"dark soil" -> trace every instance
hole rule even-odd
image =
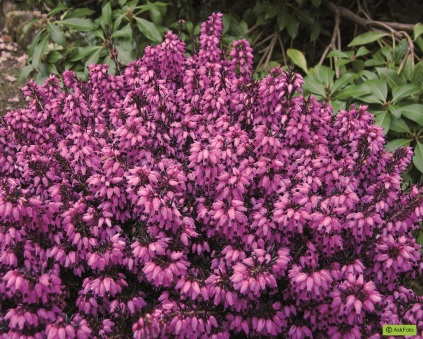
[[[17,79],[21,68],[25,65],[26,59],[25,52],[19,49],[17,44],[13,42],[10,36],[3,32],[0,32],[0,116],[5,115],[8,111],[24,108],[27,104],[20,90],[20,89],[25,84],[18,83]]]

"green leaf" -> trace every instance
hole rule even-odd
[[[396,139],[387,143],[385,147],[389,152],[392,152],[398,148],[405,147],[407,147],[411,144],[409,143],[413,140],[407,139]]]
[[[387,98],[388,90],[386,82],[380,79],[374,79],[376,80],[371,80],[367,81],[364,85],[364,87],[368,89],[369,93],[373,94],[365,98],[373,98],[373,97],[377,100],[368,103],[385,103]],[[369,101],[364,101],[367,102]]]
[[[344,87],[348,84],[353,82],[355,79],[359,77],[359,75],[355,73],[344,73],[340,78],[335,81],[332,87],[332,94],[336,92],[338,90]]]
[[[420,62],[416,64],[412,73],[411,80],[411,82],[417,85],[420,85],[420,87],[423,83],[423,61],[420,61]]]
[[[116,47],[116,48],[118,52],[118,60],[121,64],[126,65],[134,60],[134,58],[131,53],[131,51],[126,50],[122,48],[119,46]]]
[[[284,6],[280,12],[279,11],[278,16],[276,20],[278,24],[279,31],[282,31],[287,25],[288,27],[289,15],[289,14],[285,6]]]
[[[120,26],[123,19],[126,18],[125,14],[120,14],[122,15],[114,16],[113,29],[113,31],[117,31]]]
[[[416,40],[415,38],[415,43],[417,47],[418,47],[421,52],[423,52],[423,37],[421,36],[419,36]]]
[[[104,31],[102,29],[98,29],[96,30],[95,30],[91,32],[90,32],[93,36],[98,38],[104,41],[105,39],[104,35]]]
[[[335,114],[341,110],[345,110],[346,108],[346,102],[344,101],[332,100],[328,102],[332,107]]]
[[[415,154],[413,158],[413,162],[416,167],[419,171],[423,173],[423,146],[418,140],[414,150]]]
[[[288,17],[288,22],[287,29],[289,36],[293,39],[295,39],[298,34],[299,26],[300,23],[299,22],[295,17],[291,16]]]
[[[86,70],[88,66],[95,64],[97,64],[99,59],[102,48],[99,49],[98,49],[93,53],[92,53],[85,63],[85,68]]]
[[[49,17],[51,17],[57,14],[58,13],[65,11],[69,8],[61,3],[60,3],[46,15]]]
[[[132,39],[133,34],[132,29],[130,24],[126,24],[121,30],[116,31],[111,35],[113,39],[114,38],[123,38]]]
[[[18,78],[18,82],[21,83],[27,79],[35,69],[33,66],[34,65],[29,64],[29,65],[23,67],[20,71]]]
[[[99,50],[103,49],[103,47],[101,46],[86,46],[88,47],[84,47],[78,48],[78,54],[71,58],[70,61],[75,62],[73,61],[78,61]]]
[[[341,100],[356,99],[360,98],[368,94],[368,90],[363,88],[362,86],[352,85],[351,85],[342,90],[340,93],[335,96],[335,99]]]
[[[69,18],[73,18],[90,17],[93,13],[94,15],[95,11],[88,8],[80,8],[76,9],[68,11],[64,17],[64,19]]]
[[[308,72],[306,59],[303,53],[300,51],[296,49],[288,49],[287,52],[288,57],[292,60],[293,63],[299,67],[307,74]]]
[[[383,128],[383,133],[386,135],[388,132],[390,128],[391,122],[391,116],[388,111],[384,111],[384,112],[377,114],[375,114],[375,121],[377,125]]]
[[[110,2],[108,2],[103,6],[102,10],[101,19],[101,26],[104,30],[106,26],[106,25],[111,26],[112,24],[112,11]]]
[[[401,108],[399,106],[392,104],[391,103],[388,107],[389,112],[395,117],[397,118],[401,118]]]
[[[413,104],[409,105],[403,106],[401,108],[402,115],[415,122],[422,126],[423,126],[423,104]]]
[[[393,117],[391,121],[391,123],[390,130],[394,131],[398,133],[406,133],[411,134],[411,131],[406,122],[402,119],[400,119]]]
[[[353,56],[353,52],[351,51],[345,52],[338,50],[334,50],[330,52],[329,52],[327,56],[328,57],[337,57],[349,59]]]
[[[340,67],[350,63],[353,62],[349,59],[347,59],[341,58],[343,59],[339,59],[335,61],[335,65],[336,67]]]
[[[366,32],[354,38],[348,46],[349,47],[363,45],[373,42],[380,39],[385,36],[389,35],[385,33],[367,32]]]
[[[402,86],[396,87],[392,89],[392,103],[396,103],[402,99],[407,98],[411,96],[420,92],[421,92],[420,88],[417,86],[412,84],[408,84]]]
[[[401,78],[397,73],[397,72],[391,69],[385,68],[376,68],[376,70],[378,74],[381,79],[385,80],[391,89],[400,86],[404,84],[404,79]]]
[[[388,49],[389,53],[385,53],[391,57],[389,59],[387,55],[387,60],[388,62],[393,61],[395,65],[400,65],[406,53],[409,48],[409,45],[407,39],[402,39],[397,45],[393,51],[393,55],[391,52],[393,50],[389,50]]]
[[[423,35],[423,24],[421,23],[417,23],[414,27],[414,42],[422,33]]]
[[[155,25],[162,25],[163,21],[163,17],[161,13],[158,9],[159,8],[154,7],[149,10],[149,14],[151,19]],[[227,17],[230,17],[230,14],[226,15],[225,14],[224,19],[227,15]],[[229,24],[227,29],[229,29]],[[225,26],[224,24],[224,28],[225,30]]]
[[[34,53],[32,59],[32,64],[35,69],[39,70],[40,68],[41,62],[44,55],[46,51],[48,43],[48,35],[45,35],[41,40],[39,44],[37,44],[34,48]]]
[[[310,42],[313,42],[319,37],[321,28],[321,24],[317,21],[314,21],[311,27],[310,34]]]
[[[93,30],[94,26],[93,21],[89,19],[83,18],[71,18],[59,21],[56,22],[70,28],[73,28],[82,31],[89,31]]]
[[[316,7],[319,7],[321,4],[321,0],[311,0],[312,4]]]
[[[144,19],[135,17],[135,19],[138,27],[141,32],[145,35],[147,39],[152,40],[150,41],[160,42],[162,41],[162,37],[156,27],[153,23]]]
[[[308,76],[305,78],[305,82],[303,86],[304,91],[309,92],[307,93],[313,94],[321,99],[325,98],[326,97],[326,93],[324,85],[319,82],[318,81],[314,76]]]
[[[56,50],[52,50],[48,55],[47,60],[47,62],[54,64],[58,62],[59,60],[63,58],[63,55],[57,51]]]
[[[355,57],[358,57],[366,55],[371,52],[364,46],[361,46],[357,51],[355,55]]]
[[[50,23],[47,24],[47,29],[48,33],[53,41],[61,45],[63,45],[66,41],[64,32],[60,29],[60,27],[54,24]]]
[[[319,65],[318,65],[313,69],[313,73],[316,78],[317,79],[322,83],[323,83],[325,87],[329,88],[332,86],[333,80],[335,73],[330,67]]]

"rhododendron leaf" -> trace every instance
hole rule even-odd
[[[93,30],[94,26],[93,22],[91,19],[81,18],[70,18],[59,21],[56,22],[59,23],[70,28],[73,28],[82,31],[89,31]]]
[[[78,54],[71,58],[71,61],[77,61],[85,58],[95,52],[103,48],[102,46],[88,46],[86,47],[78,48]]]
[[[313,70],[314,76],[328,89],[332,86],[333,82],[333,79],[335,75],[335,72],[329,67],[321,65],[317,65]]]
[[[371,52],[364,46],[360,46],[362,47],[359,47],[355,54],[355,56],[356,58],[362,56],[369,54]]]
[[[383,128],[383,133],[386,135],[388,132],[390,128],[391,122],[391,116],[388,110],[378,113],[376,112],[374,112],[375,116],[375,121],[377,124],[378,125]]]
[[[328,58],[332,57],[336,57],[340,58],[349,59],[354,55],[354,52],[352,51],[347,51],[335,50],[331,50],[327,55]]]
[[[411,84],[406,84],[392,89],[392,98],[391,102],[394,103],[398,103],[396,102],[400,101],[405,98],[409,98],[409,97],[421,92],[421,90],[417,85]]]
[[[32,64],[29,64],[29,65],[22,67],[22,68],[19,74],[18,78],[18,82],[22,82],[29,77],[32,72],[36,70],[35,69]]]
[[[404,79],[397,74],[397,72],[392,69],[386,68],[376,68],[378,74],[381,79],[385,80],[391,89],[405,84],[405,79]]]
[[[47,26],[47,30],[50,36],[53,41],[59,44],[64,44],[65,40],[66,41],[64,32],[60,29],[60,27],[52,23],[48,23]]]
[[[32,59],[32,64],[35,69],[39,70],[41,63],[42,58],[44,55],[47,48],[48,42],[48,35],[45,35],[38,44],[34,47],[34,51]]]
[[[121,29],[112,33],[112,38],[123,38],[132,39],[133,33],[132,29],[130,24],[129,23],[126,25]]]
[[[392,152],[396,149],[402,147],[408,147],[410,144],[412,140],[410,139],[396,139],[387,143],[385,147],[388,151]]]
[[[422,126],[423,126],[423,104],[409,104],[411,105],[401,106],[401,111],[402,115],[415,122]]]
[[[162,40],[161,34],[160,34],[155,25],[151,22],[142,18],[135,18],[138,27],[141,32],[150,40],[156,42],[161,42]]]
[[[391,121],[391,125],[390,129],[396,132],[401,133],[407,133],[411,134],[411,131],[406,122],[402,119],[400,119],[393,117]]]
[[[59,2],[52,10],[48,12],[47,16],[50,17],[52,17],[58,13],[65,11],[69,8],[61,2]]]
[[[359,77],[359,75],[355,73],[344,73],[346,74],[341,75],[334,83],[331,89],[332,93],[332,94],[346,86],[348,84],[354,82],[352,81]]]
[[[316,97],[321,98],[321,99],[326,97],[326,93],[324,85],[317,80],[314,76],[308,76],[304,85],[303,84],[303,89],[308,92],[315,95]]]
[[[103,48],[97,48],[90,56],[86,61],[85,64],[86,69],[89,65],[92,65],[98,63],[100,57],[101,51],[102,53]]]
[[[423,86],[423,61],[420,61],[420,62],[416,64],[413,70],[411,78],[411,82],[417,85]]]
[[[284,7],[278,12],[277,21],[279,31],[281,31],[288,25],[289,19],[289,13],[285,7]]]
[[[120,46],[116,46],[116,48],[118,52],[118,60],[124,65],[126,65],[134,60],[134,56],[132,55],[132,51],[128,51],[128,50],[123,48]]]
[[[110,26],[112,25],[112,10],[110,2],[108,2],[102,7],[101,16],[101,28],[102,26],[104,30],[106,26]]]
[[[306,73],[308,73],[307,64],[304,54],[300,51],[295,49],[288,49],[287,52],[288,57],[290,58],[293,63],[299,67]]]
[[[360,98],[368,94],[368,90],[364,88],[361,86],[356,85],[352,85],[343,89],[342,91],[335,95],[335,98],[339,100],[345,100],[353,98]]]
[[[75,8],[77,9],[67,11],[63,19],[70,18],[77,18],[90,17],[93,13],[94,15],[95,11],[91,9],[87,8]],[[50,11],[49,14],[50,16]]]
[[[298,34],[299,26],[299,21],[296,17],[292,16],[288,16],[288,20],[287,29],[289,36],[293,39],[295,39]]]
[[[390,104],[388,107],[389,112],[396,118],[401,118],[401,109],[398,105]]]
[[[382,104],[386,102],[388,91],[387,85],[385,81],[380,79],[376,79],[374,80],[370,80],[364,83],[363,87],[368,89],[368,93],[372,93],[372,94],[361,98],[361,100],[367,103],[380,103]]]
[[[363,45],[373,42],[382,38],[383,37],[387,36],[389,34],[384,33],[370,32],[366,32],[354,38],[348,45],[348,47]]]
[[[423,144],[418,141],[417,142],[414,150],[415,152],[415,154],[413,158],[413,163],[419,171],[423,173]]]
[[[415,24],[413,32],[414,34],[414,42],[422,33],[423,35],[423,24],[419,22],[420,23]]]
[[[55,50],[54,50],[50,52],[47,57],[47,61],[54,64],[55,63],[64,57],[63,56],[63,55],[57,51]]]

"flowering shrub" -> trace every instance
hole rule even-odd
[[[413,154],[409,148],[386,152],[381,128],[372,125],[372,117],[363,106],[333,115],[331,107],[300,95],[302,76],[276,68],[262,81],[252,79],[252,51],[246,41],[236,41],[227,58],[219,47],[222,30],[221,14],[214,14],[202,26],[198,53],[187,58],[182,41],[169,32],[160,46],[146,48],[144,57],[128,66],[122,75],[110,76],[105,65],[91,65],[89,81],[81,82],[71,70],[63,73],[63,86],[53,75],[42,86],[30,81],[22,90],[30,100],[27,109],[9,112],[0,124],[0,338],[87,338],[120,335],[138,338],[173,337],[228,338],[232,335],[333,338],[381,338],[382,324],[415,324],[423,331],[422,298],[402,286],[403,279],[423,273],[419,247],[411,234],[423,217],[423,189],[413,186],[401,191],[401,176]]]

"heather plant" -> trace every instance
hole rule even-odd
[[[119,335],[137,338],[175,337],[186,338],[227,338],[233,336],[306,338],[381,338],[382,324],[415,324],[423,336],[423,299],[404,286],[404,279],[422,274],[421,249],[411,234],[423,217],[423,189],[418,184],[401,189],[401,175],[413,157],[410,147],[386,152],[382,128],[373,125],[373,117],[364,106],[354,107],[334,115],[329,105],[301,95],[302,76],[276,67],[262,81],[254,80],[252,50],[246,40],[234,41],[229,52],[221,50],[222,14],[213,14],[201,27],[198,53],[187,57],[184,44],[174,33],[168,33],[160,45],[146,48],[143,58],[129,64],[119,75],[108,74],[108,65],[91,65],[87,82],[80,80],[72,70],[63,73],[62,80],[52,75],[42,86],[30,81],[22,90],[29,100],[27,108],[9,112],[0,122],[0,338],[87,338]]]

